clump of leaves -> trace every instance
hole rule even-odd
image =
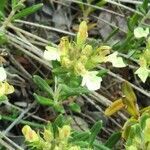
[[[42,133],[34,131],[34,130],[29,127],[31,126],[25,125],[22,130],[22,131],[28,144],[30,148],[38,150],[100,150],[98,149],[105,150],[109,150],[117,143],[120,138],[120,133],[114,133],[104,144],[96,140],[96,137],[97,135],[100,131],[102,127],[102,122],[100,121],[96,122],[93,126],[89,131],[76,131],[70,128],[72,127],[68,124],[68,120],[67,120],[61,115],[53,122],[55,123],[50,123],[44,130]]]

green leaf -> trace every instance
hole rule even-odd
[[[95,4],[100,7],[104,6],[107,2],[106,0],[101,0],[97,3]]]
[[[5,31],[0,31],[0,45],[1,45],[7,42],[7,35],[6,37]]]
[[[3,20],[5,17],[4,13],[1,11],[0,12],[0,23],[2,19]]]
[[[65,113],[64,107],[60,104],[56,104],[55,103],[54,108],[57,112],[64,113]]]
[[[70,103],[69,106],[69,107],[72,111],[80,113],[81,111],[81,110],[80,106],[76,103],[72,102],[74,103]]]
[[[119,140],[120,140],[121,136],[121,132],[116,132],[112,134],[106,142],[105,145],[106,146],[110,148],[114,148],[114,147]]]
[[[149,6],[148,7],[149,0],[143,0],[142,6],[141,4],[138,8],[140,12],[141,11],[145,16],[146,14],[147,13],[149,9],[148,10]]]
[[[96,122],[93,126],[90,131],[91,133],[89,140],[89,146],[91,147],[92,146],[94,141],[95,141],[97,135],[100,131],[102,128],[102,121],[97,121],[99,122]]]
[[[0,104],[4,101],[9,99],[6,97],[8,96],[2,95],[4,96],[0,96]]]
[[[90,132],[88,131],[84,132],[75,132],[73,136],[72,134],[72,139],[70,140],[71,142],[78,141],[87,141],[88,140],[90,136]]]
[[[94,145],[94,150],[112,150],[110,148],[106,147],[103,143],[96,141],[95,141],[93,145]]]
[[[35,99],[36,99],[39,104],[46,106],[53,106],[54,105],[54,101],[52,99],[46,98],[42,96],[40,96],[35,93],[33,94]]]
[[[140,122],[139,120],[141,128],[144,129],[146,125],[146,120],[150,118],[150,115],[148,113],[144,113],[140,118]]]
[[[53,127],[54,134],[56,135],[58,131],[58,126],[60,128],[64,126],[64,125],[68,125],[70,123],[70,119],[69,119],[65,117],[61,114],[59,115],[58,116],[55,120],[52,125]]]
[[[49,93],[49,96],[53,97],[53,92],[52,88],[48,85],[46,81],[39,76],[38,75],[34,75],[33,78],[33,80],[42,91],[47,92],[48,95]]]
[[[22,10],[18,13],[15,15],[14,14],[13,20],[18,19],[20,19],[34,13],[42,7],[44,5],[41,3],[34,5],[30,7],[26,8]]]
[[[64,124],[64,118],[62,114],[60,114],[55,120],[53,124],[53,125],[61,128]]]
[[[0,0],[0,12],[4,13],[4,9],[6,5],[8,0]]]
[[[130,132],[131,126],[137,123],[138,122],[137,119],[131,118],[127,120],[123,127],[122,137],[126,140],[128,139]]]
[[[119,28],[115,28],[108,36],[104,41],[104,43],[108,43],[106,42],[108,41],[119,32]]]
[[[83,94],[85,94],[89,93],[89,90],[87,88],[83,87],[79,86],[81,87],[75,87],[77,88],[70,87],[64,84],[59,85],[61,86],[62,91],[60,93],[60,99],[65,99],[71,96],[75,96]]]
[[[11,0],[11,5],[13,10],[14,6],[15,8],[18,2],[18,0]]]
[[[126,146],[134,145],[135,144],[136,145],[137,143],[137,148],[139,144],[142,144],[142,131],[139,124],[134,124],[136,125],[132,125],[130,131],[128,139],[127,138]]]
[[[134,14],[132,17],[131,16],[127,22],[128,28],[132,33],[134,29],[136,25],[137,25],[140,18],[141,17],[137,14]]]
[[[97,75],[97,76],[101,77],[105,77],[103,76],[107,75],[108,71],[107,69],[103,69],[99,71]]]
[[[87,141],[76,141],[72,143],[75,145],[77,145],[81,147],[82,148],[87,148],[89,144]]]
[[[122,90],[124,96],[126,96],[122,98],[123,102],[126,106],[127,107],[126,109],[130,115],[134,116],[135,117],[139,116],[139,111],[137,105],[137,101],[136,96],[132,88],[129,83],[129,81],[128,83],[127,81],[122,84]]]

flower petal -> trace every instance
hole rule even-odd
[[[87,72],[84,76],[83,74],[82,85],[82,86],[86,86],[89,90],[94,91],[99,89],[101,85],[102,78],[97,76],[98,72],[96,71],[89,71],[91,72]]]
[[[33,130],[32,130],[30,126],[26,125],[22,128],[22,132],[25,137],[26,141],[31,142],[35,142],[39,140],[38,134]]]
[[[60,58],[60,55],[58,49],[53,47],[47,46],[46,45],[46,50],[44,52],[44,57],[45,59],[50,61],[53,60],[58,60],[59,62]]]
[[[122,58],[117,56],[118,54],[118,52],[115,52],[113,53],[108,56],[107,57],[107,61],[112,63],[113,66],[117,68],[121,68],[126,66],[126,64],[124,63]]]
[[[0,81],[2,81],[6,80],[7,77],[5,69],[2,67],[0,67]]]
[[[145,31],[142,27],[138,27],[134,29],[134,35],[137,39],[140,38],[145,37],[146,38],[148,36],[149,32],[149,28],[146,28]]]
[[[141,67],[137,70],[136,70],[135,74],[139,75],[138,76],[142,81],[143,82],[145,83],[146,80],[149,75],[150,71],[145,67]]]

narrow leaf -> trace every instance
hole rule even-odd
[[[126,106],[124,105],[122,99],[119,99],[115,101],[104,111],[106,112],[104,112],[106,116],[110,116],[117,112]]]
[[[35,99],[36,99],[39,104],[47,106],[53,106],[54,105],[54,101],[48,98],[46,98],[42,96],[40,96],[35,93],[33,94]]]
[[[93,127],[92,127],[90,131],[91,133],[91,135],[89,141],[89,146],[92,146],[94,141],[96,140],[96,137],[98,133],[99,133],[102,128],[102,121],[99,121],[95,123]]]
[[[34,13],[42,7],[44,5],[41,3],[34,5],[30,7],[26,8],[22,10],[18,13],[15,15],[14,14],[13,20],[18,19],[20,19]]]
[[[75,135],[71,137],[74,137],[71,139],[72,143],[74,141],[84,141],[88,140],[90,136],[90,132],[88,131],[84,132],[80,132],[73,134]]]
[[[109,147],[110,148],[114,148],[114,147],[120,139],[121,137],[121,132],[117,132],[113,133],[107,141],[106,140],[105,146]]]
[[[69,107],[72,111],[80,113],[81,111],[81,110],[80,106],[76,103],[72,102],[74,103],[70,103],[69,106]]]
[[[126,108],[129,114],[135,117],[139,116],[139,111],[137,105],[137,100],[134,92],[132,88],[128,82],[127,81],[123,83],[122,86],[122,91],[125,97],[122,98],[123,102],[126,106]]]
[[[6,5],[7,1],[8,0],[0,0],[0,12],[4,13],[4,9]]]
[[[53,91],[46,81],[39,76],[38,75],[34,75],[33,78],[33,80],[41,90],[48,93],[50,97],[51,96],[52,98],[53,94]]]
[[[123,129],[122,133],[122,137],[126,140],[127,140],[130,132],[131,126],[137,123],[139,121],[135,120],[137,119],[132,118],[128,119],[128,120],[124,125],[122,129]]]

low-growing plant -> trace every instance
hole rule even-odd
[[[63,111],[62,105],[64,100],[66,100],[71,96],[75,96],[88,93],[91,91],[98,90],[100,87],[102,80],[102,76],[104,72],[103,70],[99,71],[96,70],[96,67],[100,64],[108,62],[111,62],[113,66],[118,68],[125,67],[126,65],[121,57],[119,57],[117,52],[110,54],[111,50],[110,46],[98,45],[93,45],[88,42],[87,24],[84,20],[79,27],[79,31],[74,41],[69,41],[68,37],[61,38],[59,45],[55,47],[47,46],[44,52],[44,58],[50,62],[52,66],[53,80],[52,85],[53,89],[49,86],[47,82],[38,76],[34,76],[34,80],[41,90],[45,92],[47,96],[41,96],[34,94],[36,100],[42,104],[46,105],[53,106],[59,111]],[[71,108],[79,110],[77,104],[73,103],[74,104],[70,103]]]
[[[23,127],[22,131],[28,144],[30,148],[38,150],[101,150],[110,150],[110,148],[113,148],[119,140],[121,134],[118,132],[113,134],[104,144],[96,139],[97,134],[99,133],[102,127],[102,122],[100,121],[96,122],[93,126],[89,131],[77,131],[73,130],[69,124],[68,125],[68,120],[66,119],[61,115],[52,123],[49,123],[42,133],[36,131],[30,128],[31,127],[27,125]]]

